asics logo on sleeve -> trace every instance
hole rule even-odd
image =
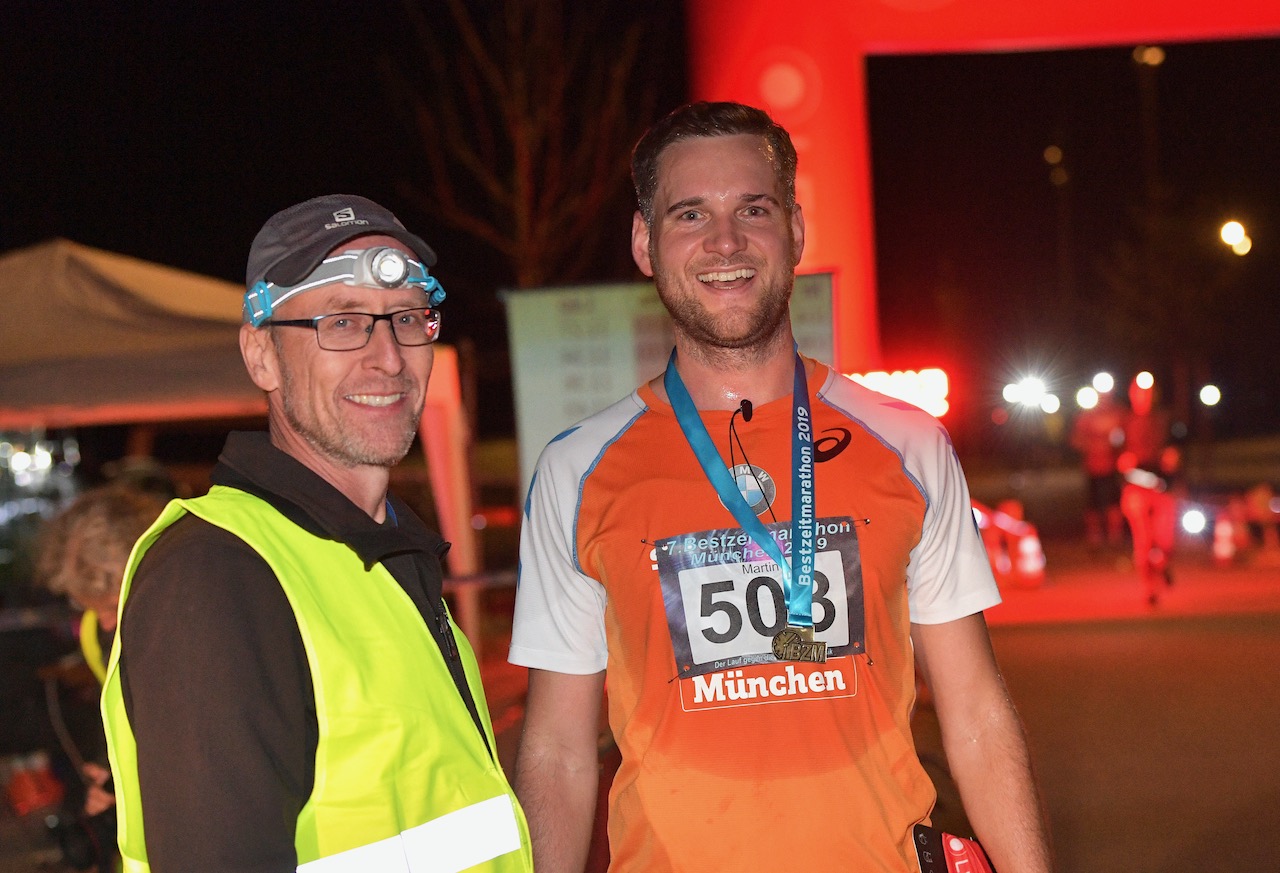
[[[815,462],[820,463],[831,460],[843,452],[851,442],[851,432],[843,428],[833,428],[823,431],[824,435],[814,442]]]

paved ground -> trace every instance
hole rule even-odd
[[[1280,745],[1276,741],[1280,694],[1273,677],[1280,660],[1280,613],[995,628],[995,642],[1010,689],[1022,712],[1054,834],[1060,870],[1180,873],[1277,869],[1275,810],[1280,797]]]
[[[1280,869],[1276,847],[1275,809],[1280,801],[1280,682],[1280,566],[1271,559],[1220,569],[1201,554],[1186,555],[1176,569],[1175,583],[1154,609],[1146,605],[1141,587],[1122,559],[1091,561],[1069,552],[1042,590],[1012,592],[990,616],[994,643],[1013,696],[1023,715],[1051,822],[1060,871],[1114,871],[1175,873]]]
[[[1176,567],[1175,583],[1155,609],[1149,606],[1122,553],[1091,553],[1077,545],[1048,543],[1049,576],[1040,588],[1006,590],[1004,603],[989,613],[994,643],[1013,696],[1024,719],[1051,824],[1060,873],[1180,873],[1278,869],[1275,816],[1280,804],[1280,595],[1280,561],[1255,560],[1227,568],[1214,566],[1202,547],[1185,553]],[[510,591],[497,591],[485,600],[486,684],[504,763],[511,764],[523,713],[524,672],[502,660],[509,632]],[[21,873],[41,869],[32,851],[40,846],[38,824],[0,817],[0,873]],[[941,766],[936,737],[924,712],[918,739],[922,755]],[[944,790],[944,814],[957,812]],[[602,869],[603,853],[597,848],[592,869]]]

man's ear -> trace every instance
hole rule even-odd
[[[643,274],[650,277],[654,275],[649,248],[651,239],[649,227],[641,213],[637,211],[633,217],[632,240],[632,254],[635,262]]]
[[[266,392],[274,391],[280,386],[281,381],[278,356],[269,330],[245,324],[240,329],[239,342],[243,359],[250,377],[257,387]]]
[[[803,254],[805,239],[805,224],[801,206],[797,204],[793,207],[790,219],[793,238],[793,265],[798,265]]]

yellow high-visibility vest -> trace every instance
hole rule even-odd
[[[381,563],[367,571],[350,547],[306,533],[256,496],[217,485],[205,497],[171,502],[131,554],[121,592],[121,616],[139,560],[165,529],[189,512],[238,536],[266,560],[282,586],[297,619],[312,676],[319,732],[313,793],[299,815],[295,836],[300,871],[315,873],[379,871],[451,873],[455,871],[532,871],[527,823],[507,779],[491,751],[496,746],[475,656],[464,636],[453,632],[488,741],[487,748],[418,609]],[[125,871],[148,871],[135,741],[125,710],[120,680],[120,631],[107,668],[103,712],[116,791],[119,840]]]

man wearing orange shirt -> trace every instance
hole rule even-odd
[[[511,661],[531,668],[527,716],[517,764],[517,791],[528,815],[538,870],[581,871],[587,852],[597,785],[597,722],[607,677],[609,720],[623,758],[610,793],[611,870],[920,870],[913,828],[927,822],[936,794],[916,756],[909,726],[917,666],[931,685],[951,767],[977,835],[1002,873],[1048,870],[1048,853],[1022,729],[996,668],[981,611],[1000,600],[972,517],[966,484],[944,428],[920,410],[870,391],[797,353],[787,308],[806,228],[794,195],[796,156],[787,133],[761,111],[731,103],[686,106],[652,127],[632,156],[639,208],[633,222],[632,253],[673,317],[676,346],[664,375],[552,440],[538,463],[527,503]]]

